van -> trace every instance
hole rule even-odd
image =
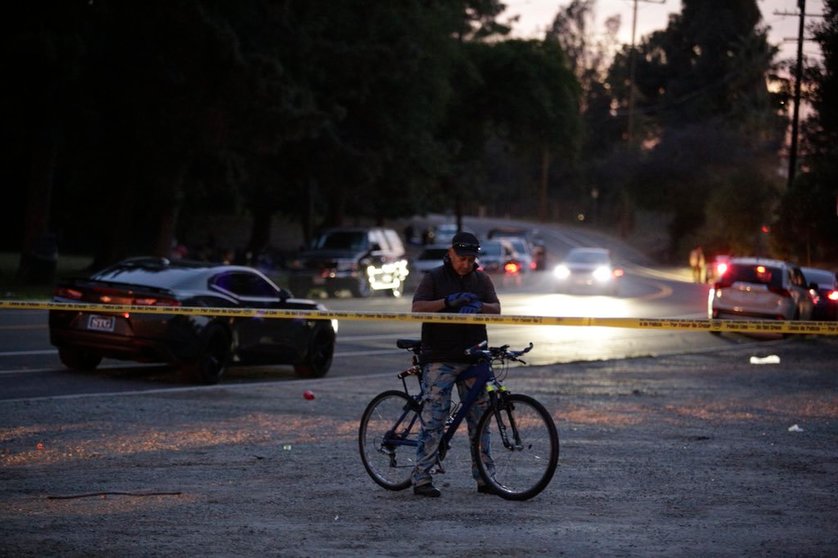
[[[291,291],[299,296],[307,296],[313,290],[325,292],[329,297],[348,291],[352,296],[364,298],[377,291],[384,291],[395,297],[401,297],[408,272],[408,263],[403,243],[397,232],[389,228],[340,227],[327,229],[317,235],[309,247],[299,253],[289,266],[289,286]]]

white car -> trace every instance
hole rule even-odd
[[[623,273],[622,269],[615,267],[612,262],[609,250],[604,248],[590,247],[578,247],[570,250],[562,261],[552,270],[557,290],[561,292],[568,292],[583,289],[588,291],[601,292],[616,296],[619,288],[619,280]]]
[[[708,305],[708,318],[713,319],[765,319],[788,320],[810,320],[814,305],[813,294],[809,289],[800,268],[784,261],[759,258],[731,258],[724,273],[715,279],[715,283],[709,292]]]
[[[536,264],[529,245],[525,239],[521,237],[501,237],[495,236],[491,239],[498,241],[511,248],[514,253],[512,258],[520,264],[519,273],[525,273],[536,270]]]

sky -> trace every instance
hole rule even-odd
[[[775,12],[797,14],[798,0],[756,0],[762,14],[764,23],[770,27],[769,42],[782,48],[776,60],[795,59],[797,49],[796,40],[798,33],[799,19],[796,15],[782,16]],[[520,15],[520,20],[513,28],[513,32],[516,36],[524,38],[543,38],[544,32],[558,12],[569,4],[569,0],[504,0],[508,10],[498,19],[502,21],[514,15]],[[681,0],[648,1],[638,0],[636,42],[643,36],[667,26],[669,14],[681,12]],[[595,31],[599,32],[604,31],[603,21],[612,15],[620,14],[622,23],[618,37],[622,43],[630,44],[631,40],[632,16],[634,0],[597,0]],[[806,0],[806,14],[823,14],[823,0]],[[809,57],[820,57],[816,42],[804,42],[804,54]],[[817,19],[806,17],[807,24]]]

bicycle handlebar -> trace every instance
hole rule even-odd
[[[520,350],[509,350],[509,345],[504,345],[497,347],[488,347],[488,341],[483,342],[470,348],[465,351],[466,355],[479,357],[487,360],[514,361],[526,364],[526,362],[519,357],[529,352],[534,347],[531,341],[528,346]]]

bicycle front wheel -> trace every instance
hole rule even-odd
[[[549,412],[536,399],[520,394],[511,394],[498,401],[497,405],[488,409],[479,421],[476,442],[473,449],[480,474],[485,483],[498,495],[508,500],[526,500],[538,494],[549,484],[556,470],[559,454],[559,438],[555,424]]]
[[[362,462],[370,477],[379,485],[390,490],[401,490],[410,486],[412,473],[415,465],[420,427],[419,411],[421,406],[402,391],[390,390],[377,395],[368,405],[362,416],[359,429],[359,449]]]

